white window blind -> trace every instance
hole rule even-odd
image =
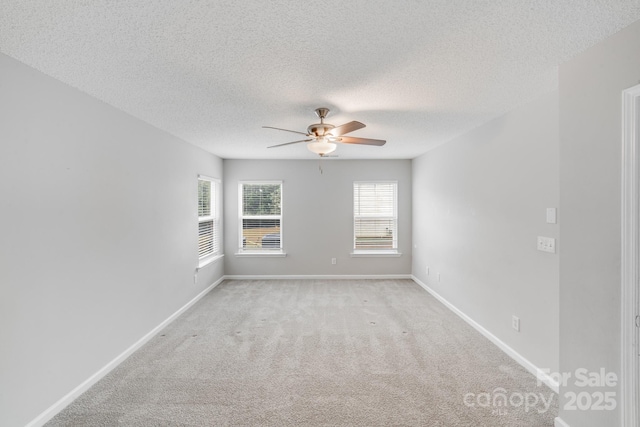
[[[198,182],[198,255],[200,259],[220,254],[221,246],[221,229],[218,201],[218,181],[209,178],[199,177]]]
[[[354,250],[376,251],[381,250],[397,250],[397,182],[354,182]]]
[[[241,214],[240,229],[240,250],[282,250],[282,182],[245,182],[240,184],[240,210]]]

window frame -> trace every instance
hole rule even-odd
[[[399,185],[397,180],[362,180],[360,181],[353,181],[352,192],[352,205],[353,213],[352,224],[353,228],[352,233],[353,238],[352,243],[352,248],[351,257],[397,257],[403,255],[399,251],[399,230],[398,207],[398,199],[399,195],[398,190]],[[358,218],[375,218],[375,216],[369,215],[358,215],[356,212],[356,187],[365,184],[391,184],[394,186],[393,195],[393,212],[392,216],[379,216],[380,219],[390,219],[394,221],[395,229],[395,234],[392,238],[392,248],[372,248],[364,249],[356,247],[356,222]]]
[[[283,257],[287,255],[284,249],[284,228],[283,224],[284,200],[284,184],[282,180],[246,180],[238,182],[238,250],[235,254],[239,256],[278,257]],[[280,185],[280,215],[244,215],[243,205],[244,197],[244,185]],[[279,220],[280,236],[280,247],[276,248],[247,248],[243,247],[243,224],[245,219],[275,219]]]
[[[222,180],[199,174],[197,177],[198,183],[198,192],[197,196],[198,208],[197,214],[198,218],[198,269],[203,267],[223,257],[223,239],[221,219],[222,203]],[[205,254],[200,256],[200,223],[211,222],[212,226],[211,228],[212,248],[211,252]],[[200,188],[200,181],[205,181],[210,182],[209,215],[200,215],[200,206],[201,204],[199,186]]]

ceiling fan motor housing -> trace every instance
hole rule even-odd
[[[307,130],[308,135],[311,136],[319,137],[327,135],[331,129],[333,129],[335,126],[331,124],[321,123],[317,124],[313,124],[308,127]]]

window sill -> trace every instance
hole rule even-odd
[[[282,250],[241,250],[234,255],[242,257],[285,257],[288,255]]]
[[[351,253],[351,257],[401,257],[402,253],[395,251],[382,251],[378,250],[374,251],[370,250],[371,251],[363,250],[358,250]]]
[[[216,255],[212,255],[208,257],[199,260],[198,266],[198,270],[210,264],[214,263],[218,261],[224,257],[224,254],[220,254]]]

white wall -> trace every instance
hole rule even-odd
[[[6,56],[0,56],[0,425],[24,426],[146,334],[222,275],[222,262],[202,270],[197,284],[192,283],[197,260],[197,173],[222,177],[222,160],[38,72]]]
[[[563,372],[574,373],[578,367],[597,372],[601,369],[620,374],[621,295],[620,291],[621,233],[621,94],[624,89],[637,85],[640,81],[640,22],[636,22],[617,34],[583,53],[560,67],[560,178],[562,225],[561,232],[560,306],[561,310],[560,335],[560,367]],[[619,406],[613,411],[585,411],[564,409],[566,392],[614,391],[619,394],[619,388],[588,389],[576,387],[573,380],[562,390],[560,417],[572,427],[615,426],[620,422]]]
[[[558,369],[559,267],[558,255],[536,251],[536,237],[540,235],[557,238],[559,225],[546,223],[546,207],[558,207],[558,92],[546,95],[415,159],[413,163],[413,274],[419,279],[534,365],[554,371]],[[521,332],[514,331],[511,326],[512,314],[520,318]]]
[[[225,274],[230,275],[371,275],[400,274],[409,275],[411,271],[411,160],[357,161],[334,159],[317,160],[224,160],[225,178]],[[398,180],[399,249],[403,256],[395,258],[352,258],[350,254],[353,243],[353,183],[357,180]],[[238,250],[238,182],[245,180],[283,180],[283,243],[287,256],[283,258],[247,258],[234,255]],[[331,258],[337,258],[337,265],[331,265]],[[325,172],[320,174],[319,163]]]

